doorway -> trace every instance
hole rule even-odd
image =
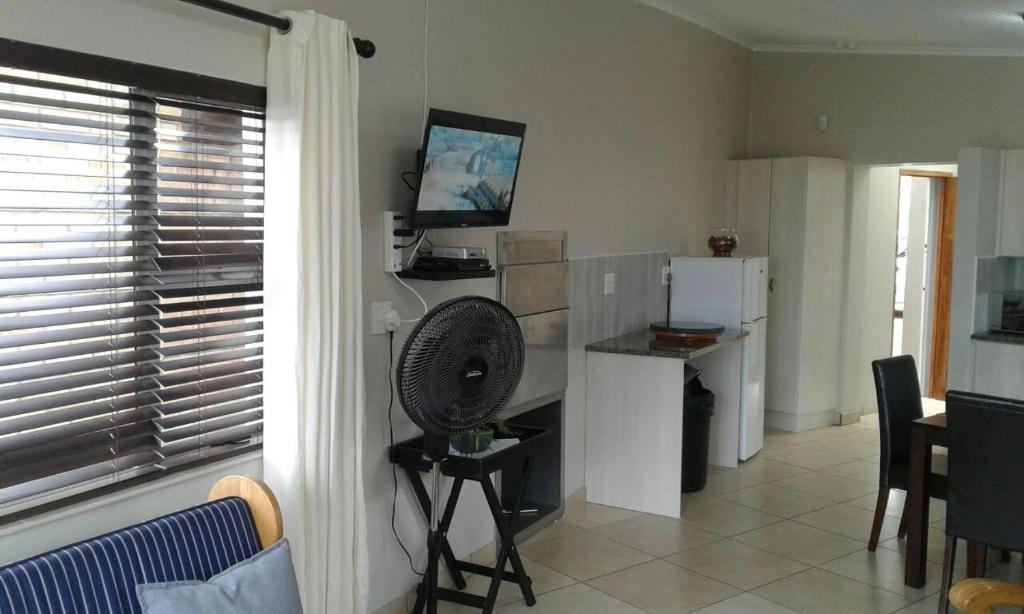
[[[911,354],[918,364],[921,388],[925,396],[938,399],[945,398],[949,339],[949,320],[952,283],[952,265],[956,196],[956,178],[952,172],[909,168],[900,169],[891,334],[891,355]]]

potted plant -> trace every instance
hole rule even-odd
[[[453,448],[460,452],[469,454],[482,452],[488,450],[494,438],[503,439],[515,436],[503,418],[497,418],[492,421],[476,428],[452,437],[450,441]]]

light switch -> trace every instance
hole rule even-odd
[[[604,295],[613,295],[615,292],[615,273],[606,273],[604,276]]]

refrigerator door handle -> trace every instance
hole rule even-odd
[[[770,278],[768,284],[768,288],[769,292],[773,292],[774,290],[774,277]]]

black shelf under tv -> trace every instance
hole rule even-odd
[[[463,279],[484,278],[492,278],[496,276],[495,269],[479,270],[449,271],[427,271],[412,269],[397,272],[399,278],[436,281],[446,281]]]

